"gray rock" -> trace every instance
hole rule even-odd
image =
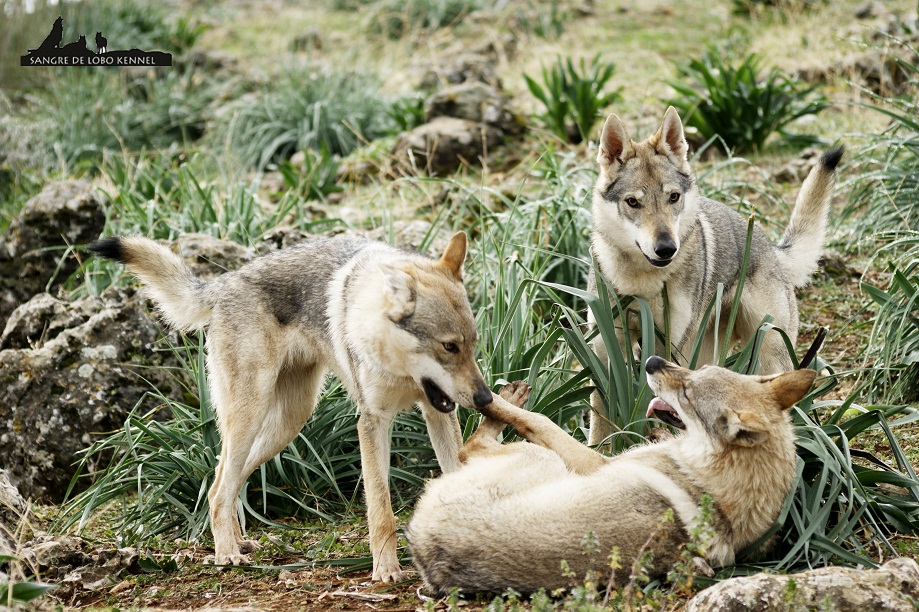
[[[16,537],[19,525],[28,507],[27,502],[23,499],[18,490],[12,483],[6,470],[0,469],[0,555],[12,555],[16,549]]]
[[[504,135],[502,131],[488,124],[450,117],[437,117],[431,121],[401,135],[392,151],[395,163],[410,173],[421,171],[434,175],[450,174],[462,165],[480,165],[482,157],[502,142]]]
[[[97,239],[104,226],[106,201],[103,195],[86,182],[69,180],[49,184],[41,192],[26,203],[17,217],[13,219],[6,234],[0,237],[0,321],[4,322],[11,312],[19,305],[45,289],[50,284],[52,290],[77,270],[79,264],[68,247],[89,242]]]
[[[422,77],[420,85],[422,89],[431,90],[442,86],[470,82],[484,83],[500,89],[501,83],[497,75],[494,59],[484,54],[474,53],[461,53],[445,64],[431,68]]]
[[[425,120],[429,122],[436,117],[451,117],[484,124],[497,129],[506,134],[516,134],[521,132],[524,124],[509,108],[509,100],[492,87],[481,83],[474,82],[450,86],[430,96],[425,103]]]
[[[142,413],[155,408],[160,404],[146,394],[154,387],[169,398],[182,399],[182,381],[162,366],[178,366],[177,359],[169,351],[153,350],[164,332],[142,302],[128,290],[111,290],[102,297],[86,297],[66,307],[42,294],[23,306],[26,314],[14,314],[13,332],[3,340],[18,347],[0,351],[0,448],[0,467],[8,470],[13,483],[26,498],[61,502],[76,468],[77,453],[88,446],[106,432],[122,427],[127,414],[136,406]],[[39,327],[47,331],[41,341],[29,344]],[[55,321],[77,321],[75,326],[61,329]]]
[[[443,228],[438,231],[434,230],[433,224],[424,220],[416,219],[408,221],[395,221],[389,224],[378,227],[364,234],[370,239],[383,241],[405,250],[426,252],[439,256],[446,247],[452,234]],[[426,249],[420,248],[426,244]]]
[[[59,598],[64,598],[82,590],[95,591],[112,585],[118,577],[126,572],[137,572],[140,553],[136,548],[119,548],[109,545],[95,545],[81,538],[72,536],[53,536],[44,534],[23,545],[20,555],[27,567],[36,569],[44,580],[59,584],[59,588],[56,594]]]
[[[759,574],[725,580],[699,593],[688,602],[685,612],[707,612],[713,610],[724,612],[756,612],[760,611],[830,609],[840,612],[914,611],[919,603],[919,565],[910,558],[898,558],[888,562],[876,570],[863,570],[839,567],[827,567],[790,575]]]
[[[86,321],[93,314],[88,308],[91,302],[85,301],[68,303],[47,293],[40,293],[14,311],[7,320],[5,328],[0,338],[0,349],[24,349],[39,346],[46,341],[55,337],[65,329],[79,325]]]
[[[856,9],[854,14],[857,19],[871,19],[885,16],[889,14],[889,11],[882,1],[873,0],[863,4]]]

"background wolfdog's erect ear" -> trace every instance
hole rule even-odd
[[[467,247],[467,237],[465,231],[460,231],[452,236],[442,256],[439,261],[440,265],[450,271],[457,280],[462,280],[462,268],[466,253]]]
[[[652,138],[655,148],[661,153],[665,155],[672,154],[684,161],[687,161],[688,147],[681,120],[678,113],[674,107],[670,106],[665,113],[663,121],[657,133]]]
[[[413,314],[415,310],[416,291],[415,286],[415,278],[405,271],[387,264],[381,263],[378,265],[384,277],[384,295],[387,301],[385,308],[386,315],[393,321],[398,321]]]
[[[776,400],[782,409],[790,409],[793,405],[804,397],[810,389],[817,375],[816,371],[810,370],[794,370],[770,378],[764,381],[768,385]]]
[[[597,160],[602,169],[607,170],[611,168],[615,171],[629,156],[631,148],[631,141],[618,115],[610,114],[605,123],[601,135]]]

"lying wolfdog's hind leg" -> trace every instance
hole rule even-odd
[[[473,456],[487,455],[494,454],[501,451],[502,445],[497,441],[497,437],[506,425],[500,421],[486,416],[477,429],[461,449],[459,454],[460,462],[464,463]],[[514,381],[504,386],[499,392],[500,397],[514,405],[522,408],[528,398],[531,388],[525,381]]]

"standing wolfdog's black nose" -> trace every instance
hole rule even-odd
[[[653,374],[659,371],[664,368],[668,364],[665,360],[660,357],[656,356],[651,356],[647,361],[645,365],[645,369],[647,374]]]
[[[477,384],[475,393],[473,399],[476,408],[481,408],[490,404],[493,400],[492,393],[482,380]]]

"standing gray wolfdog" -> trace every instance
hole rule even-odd
[[[775,522],[795,476],[795,437],[788,410],[809,391],[817,373],[809,369],[767,376],[741,375],[713,365],[692,372],[654,356],[645,365],[650,386],[657,395],[648,411],[685,432],[662,442],[638,446],[610,458],[578,442],[547,417],[518,408],[520,390],[504,388],[491,404],[480,409],[486,418],[461,451],[465,466],[430,482],[417,503],[407,533],[414,562],[429,589],[444,594],[454,587],[466,592],[515,590],[526,593],[582,584],[589,570],[602,580],[611,573],[610,553],[617,550],[620,568],[613,575],[621,589],[633,565],[646,551],[652,554],[648,573],[653,577],[665,575],[682,557],[682,547],[702,520],[704,555],[694,565],[702,571],[734,563],[736,553],[761,538]],[[509,424],[528,441],[502,445],[495,437]],[[706,493],[713,501],[710,517],[703,517],[700,501]],[[669,510],[674,520],[663,520]]]
[[[744,255],[747,230],[747,219],[727,206],[701,196],[688,161],[688,147],[678,113],[670,106],[657,133],[640,143],[632,141],[617,115],[609,115],[602,132],[598,155],[599,173],[592,200],[592,250],[600,273],[619,294],[641,297],[650,303],[655,324],[664,328],[664,287],[669,300],[670,332],[675,352],[687,360],[705,311],[720,282],[724,286],[723,314],[717,338],[724,338]],[[824,153],[801,187],[787,228],[778,244],[772,244],[758,226],[754,226],[747,270],[732,342],[744,341],[753,334],[768,313],[794,344],[799,326],[795,289],[806,285],[817,266],[822,249],[832,191],[843,149],[839,146]],[[759,356],[762,374],[790,370],[792,364],[780,334],[766,333]],[[610,424],[603,415],[598,393],[592,397],[591,425],[588,443],[599,444],[610,434]],[[701,341],[700,364],[714,362],[716,330],[711,322]],[[602,361],[608,360],[606,348],[599,336],[593,346]],[[596,278],[591,272],[588,290],[596,293]]]
[[[327,369],[336,373],[360,408],[358,430],[375,580],[394,581],[402,576],[396,552],[396,523],[389,494],[390,427],[396,414],[420,402],[440,468],[446,473],[459,468],[458,452],[463,442],[454,404],[481,407],[493,399],[473,357],[478,334],[462,280],[462,267],[466,252],[466,234],[454,234],[440,259],[403,251],[382,243],[354,238],[317,239],[264,256],[208,283],[196,278],[182,260],[169,249],[144,237],[108,238],[89,246],[95,253],[124,263],[129,271],[141,280],[165,320],[176,329],[191,330],[207,327],[207,365],[209,385],[222,438],[222,449],[209,499],[216,564],[244,564],[256,544],[243,539],[235,505],[242,486],[254,469],[277,454],[297,435],[313,412]]]

